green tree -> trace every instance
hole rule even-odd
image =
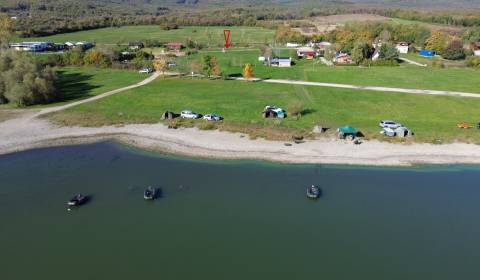
[[[379,59],[390,61],[393,61],[399,58],[399,53],[397,49],[391,44],[385,44],[384,42],[380,48]]]
[[[448,44],[443,53],[443,57],[446,59],[451,60],[460,60],[465,59],[466,55],[465,50],[463,47],[463,43],[461,41],[457,40],[453,40]]]
[[[0,101],[4,103],[6,102],[14,104],[18,106],[25,106],[55,101],[59,96],[55,86],[56,76],[55,72],[52,68],[43,66],[28,54],[21,52],[9,51],[0,52]]]
[[[434,50],[435,52],[442,55],[447,45],[449,39],[447,34],[437,31],[438,32],[433,32],[431,36],[426,40],[425,45],[426,49],[430,50]]]
[[[365,42],[357,42],[351,52],[351,56],[353,61],[357,64],[359,64],[370,57],[373,53],[373,49],[370,44],[369,44]]]
[[[13,26],[12,22],[10,18],[7,14],[0,13],[0,49],[4,48],[8,48],[8,42],[11,35],[12,34]]]

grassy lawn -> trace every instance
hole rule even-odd
[[[223,53],[220,51],[203,51],[196,55],[180,59],[178,61],[179,69],[189,72],[188,67],[188,62],[194,59],[197,59],[204,54],[209,54],[217,57],[221,65],[221,69],[231,75],[240,75],[244,63],[251,63],[254,67],[254,73],[256,77],[269,78],[304,80],[320,82],[340,83],[369,86],[380,86],[422,89],[450,90],[455,91],[475,92],[480,93],[480,71],[474,69],[462,68],[443,68],[445,69],[427,67],[427,68],[406,64],[396,67],[371,67],[363,68],[352,66],[343,66],[329,67],[318,63],[318,60],[297,60],[296,65],[290,68],[274,68],[265,66],[257,60],[259,54],[259,50],[237,50],[233,49]],[[294,58],[294,51],[290,50],[281,50],[283,55],[289,55]],[[418,58],[417,61],[422,62]]]
[[[464,121],[474,124],[480,117],[480,99],[461,98],[399,94],[387,94],[375,92],[273,84],[218,80],[214,81],[185,78],[158,79],[146,86],[112,96],[93,103],[85,104],[49,116],[61,124],[74,125],[97,126],[115,124],[144,123],[158,123],[164,110],[172,110],[178,112],[184,109],[190,109],[203,114],[212,112],[223,115],[226,119],[218,128],[245,132],[255,136],[262,136],[267,138],[286,139],[293,133],[307,135],[315,124],[335,128],[341,125],[350,124],[358,128],[369,138],[380,138],[378,124],[380,119],[393,119],[406,125],[416,133],[415,141],[433,142],[437,139],[447,142],[457,140],[480,143],[480,131],[476,129],[465,130],[457,129],[455,124]],[[261,114],[264,105],[273,104],[288,110],[298,101],[304,104],[302,117],[298,119],[291,117],[282,120],[262,119]],[[204,120],[196,120],[196,125],[205,126]]]
[[[128,26],[96,29],[92,30],[61,34],[51,36],[32,38],[15,38],[15,41],[28,41],[35,40],[59,42],[74,41],[87,41],[94,42],[98,44],[108,44],[127,43],[131,41],[151,39],[155,39],[163,42],[174,41],[185,42],[189,38],[196,41],[214,46],[220,45],[224,45],[223,29],[231,29],[231,42],[234,44],[259,43],[270,42],[275,31],[270,29],[251,27],[212,27],[196,26],[184,27],[174,30],[163,30],[160,26],[154,25],[148,25],[146,26]]]

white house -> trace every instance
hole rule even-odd
[[[409,44],[405,42],[400,42],[396,44],[396,48],[400,54],[407,54],[409,50]]]
[[[478,43],[474,43],[473,46],[473,51],[475,56],[480,56],[480,42],[476,42]]]
[[[291,67],[291,62],[292,62],[291,58],[279,57],[275,57],[271,59],[270,64],[271,66],[282,67]]]
[[[301,45],[297,43],[293,43],[287,42],[286,45],[286,47],[291,48],[297,48],[301,46]]]

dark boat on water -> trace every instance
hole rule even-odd
[[[150,186],[144,191],[144,199],[147,200],[154,200],[156,198],[157,190],[157,189]]]
[[[308,198],[314,199],[318,199],[320,197],[321,193],[321,192],[320,188],[314,185],[313,185],[309,187],[308,186],[306,194]]]
[[[68,206],[79,206],[87,202],[88,198],[88,197],[81,194],[78,194],[73,197],[73,198],[68,201]]]

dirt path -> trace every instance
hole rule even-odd
[[[359,90],[379,91],[383,92],[402,93],[414,94],[429,95],[451,96],[458,97],[463,97],[480,98],[480,93],[472,93],[451,91],[431,90],[414,89],[398,88],[387,87],[373,86],[365,86],[346,84],[328,83],[318,82],[300,81],[294,80],[272,79],[252,79],[252,81],[270,83],[295,85],[316,86],[320,87],[341,88]],[[233,80],[245,80],[242,78],[238,78],[230,78]]]

